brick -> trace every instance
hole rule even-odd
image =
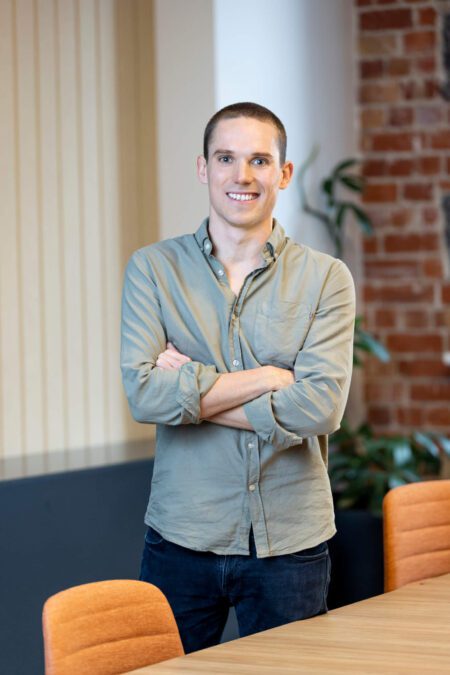
[[[437,16],[436,10],[432,7],[427,7],[418,9],[418,17],[420,25],[435,25]]]
[[[449,175],[450,173],[450,157],[448,158],[447,159],[446,170]]]
[[[392,328],[396,326],[397,316],[397,312],[393,310],[383,309],[378,309],[375,313],[375,323],[377,327],[384,328]]]
[[[365,237],[363,240],[363,248],[364,254],[369,255],[376,254],[378,250],[378,243],[374,236],[370,237]]]
[[[404,34],[403,36],[403,42],[405,53],[422,52],[432,50],[436,47],[436,33],[433,31],[416,31]]]
[[[430,73],[434,73],[436,70],[436,60],[433,54],[425,57],[420,58],[415,61],[415,70],[421,73],[429,74]]]
[[[435,426],[442,426],[446,427],[450,426],[450,406],[442,406],[438,407],[434,407],[426,411],[426,420],[428,424]]]
[[[415,285],[412,283],[399,284],[390,282],[392,283],[373,286],[369,284],[365,284],[364,289],[364,301],[369,302],[396,303],[407,303],[432,302],[434,295],[433,287],[430,283],[426,285],[422,283]]]
[[[404,198],[409,200],[420,201],[430,201],[433,197],[433,185],[430,183],[412,183],[404,185],[403,194]]]
[[[399,160],[394,160],[388,164],[388,174],[392,176],[404,176],[411,175],[414,170],[414,161],[411,159],[397,159]]]
[[[448,401],[450,404],[450,383],[444,382],[446,383],[438,383],[420,384],[412,385],[410,393],[412,400],[429,401]]]
[[[445,304],[450,303],[450,283],[443,285],[441,290],[442,298],[442,302]]]
[[[370,83],[362,84],[360,87],[359,97],[360,103],[393,103],[401,99],[402,92],[398,83],[394,82],[387,82],[385,83]]]
[[[442,336],[439,334],[426,334],[412,335],[409,333],[395,333],[387,336],[386,343],[389,350],[402,353],[412,353],[441,352],[443,344],[442,343]]]
[[[440,258],[430,258],[422,261],[422,273],[425,277],[438,279],[442,279],[444,276],[444,272],[442,262]]]
[[[429,313],[425,311],[421,310],[411,310],[403,312],[403,318],[405,327],[410,328],[428,328],[430,323],[429,318]]]
[[[391,418],[391,412],[389,408],[380,406],[370,406],[368,412],[368,418],[370,423],[373,424],[383,426],[389,425]]]
[[[357,7],[358,6],[366,6],[372,4],[372,0],[356,0]]]
[[[388,382],[384,381],[382,383],[378,382],[371,382],[367,383],[365,388],[366,398],[369,403],[374,403],[382,401],[395,401],[403,398],[404,390],[403,382],[393,381]]]
[[[367,177],[378,176],[382,176],[387,173],[388,163],[384,160],[368,160],[363,163],[362,169],[362,174]]]
[[[388,60],[385,68],[388,75],[396,77],[409,75],[411,68],[411,60],[404,58],[396,57]]]
[[[412,11],[409,9],[396,9],[392,10],[379,10],[363,12],[360,16],[360,28],[362,31],[367,30],[382,30],[408,28],[412,26]]]
[[[439,93],[439,89],[437,84],[434,80],[428,79],[413,79],[415,80],[403,81],[400,83],[402,96],[405,100],[415,100],[432,99],[437,97]]]
[[[409,426],[422,426],[424,417],[423,408],[407,407],[409,408],[398,408],[396,411],[396,419],[399,424]]]
[[[392,108],[389,112],[388,121],[390,125],[395,126],[409,126],[413,123],[414,115],[414,110],[410,107],[404,107],[402,108]]]
[[[391,377],[397,374],[397,363],[393,360],[387,363],[383,363],[373,357],[368,357],[365,362],[365,374],[370,376],[383,377]]]
[[[416,124],[421,125],[419,126],[425,125],[426,126],[440,124],[443,120],[443,109],[435,106],[418,106],[415,110],[415,118]]]
[[[359,39],[359,50],[362,55],[369,55],[378,56],[391,55],[396,53],[398,46],[398,40],[396,35],[362,35]]]
[[[439,217],[439,211],[434,207],[426,207],[422,209],[422,216],[424,224],[429,225],[433,225],[438,221]]]
[[[399,372],[404,375],[411,377],[438,377],[445,376],[450,373],[450,369],[443,364],[442,360],[435,358],[430,358],[426,359],[422,358],[415,358],[410,361],[399,361]]]
[[[446,193],[450,193],[450,181],[441,181],[439,184],[440,189],[444,192]]]
[[[387,260],[365,261],[365,268],[366,278],[371,279],[382,279],[395,278],[416,277],[420,270],[419,263],[414,260],[405,260],[387,259]]]
[[[440,150],[450,149],[450,129],[444,129],[434,133],[430,137],[430,143],[432,148]]]
[[[397,227],[403,227],[411,222],[412,216],[412,211],[409,209],[402,208],[391,212],[390,221],[391,224]]]
[[[438,156],[426,156],[418,158],[417,163],[417,171],[422,174],[427,175],[431,175],[435,174],[440,173],[441,169],[441,158]]]
[[[409,234],[398,234],[386,235],[384,239],[384,245],[387,253],[396,252],[394,253],[407,252],[432,251],[440,251],[440,241],[438,235],[434,233],[411,233]]]
[[[383,152],[388,151],[407,151],[411,152],[413,148],[414,135],[412,133],[404,132],[392,133],[374,134],[372,141],[372,146],[374,151],[379,151]]]
[[[434,316],[435,320],[435,326],[439,328],[444,328],[449,329],[447,332],[450,332],[450,313],[450,309],[446,309],[444,310],[435,312]]]
[[[384,125],[385,121],[385,111],[382,109],[373,109],[369,108],[361,111],[361,126],[363,129],[367,129],[379,127]]]
[[[368,61],[362,61],[360,64],[360,77],[363,79],[379,78],[383,76],[384,70],[384,65],[382,60],[372,60]]]
[[[363,194],[363,202],[394,202],[397,198],[397,186],[394,184],[370,184],[365,187]]]

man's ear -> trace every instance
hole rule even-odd
[[[294,170],[294,166],[292,162],[286,161],[282,168],[282,175],[279,187],[279,189],[285,189],[291,181],[293,174]]]
[[[207,184],[208,182],[207,167],[207,162],[204,156],[198,156],[197,159],[197,173],[199,180],[202,184]]]

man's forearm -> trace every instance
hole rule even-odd
[[[267,392],[277,390],[293,383],[294,379],[291,371],[269,366],[264,366],[258,368],[222,374],[205,396],[202,397],[200,407],[200,418],[209,419],[223,412],[237,407]]]
[[[225,426],[252,431],[254,430],[247,418],[245,414],[243,406],[238,406],[238,407],[223,411],[212,417],[205,420],[212,423]]]

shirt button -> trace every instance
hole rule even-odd
[[[255,484],[254,484],[250,484],[249,486],[249,490],[253,492],[254,490],[255,492],[256,486]]]
[[[219,276],[223,276],[224,275],[224,271],[221,269],[219,269],[217,273],[218,273]]]
[[[239,360],[235,359],[234,361],[233,359],[232,365],[235,366],[239,366],[240,363]]]
[[[211,244],[212,243],[208,242],[206,243],[204,248],[206,252],[209,252],[211,249]]]
[[[253,442],[249,442],[247,445],[248,448],[250,449],[254,447],[254,443]]]

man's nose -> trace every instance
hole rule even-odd
[[[251,168],[246,161],[239,161],[241,162],[236,162],[235,167],[235,174],[234,178],[236,183],[245,184],[251,183],[252,179],[252,175]]]

